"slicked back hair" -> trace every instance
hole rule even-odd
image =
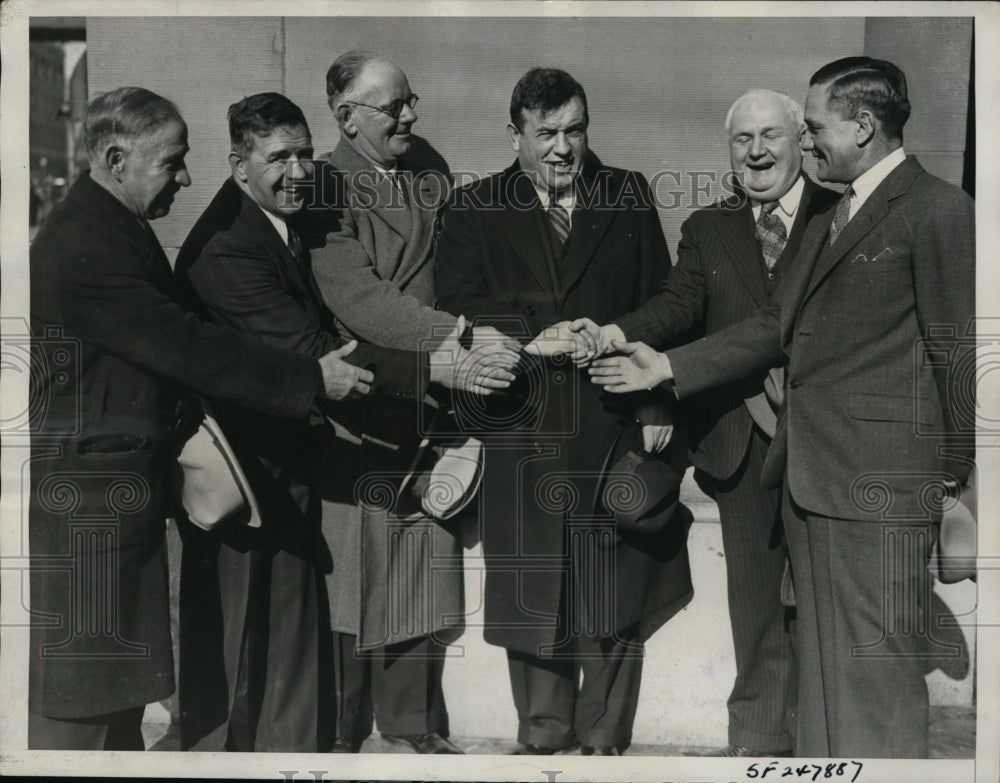
[[[582,86],[568,73],[560,69],[536,67],[528,71],[517,83],[512,94],[510,106],[510,120],[519,132],[523,132],[523,111],[540,110],[543,115],[549,112],[559,109],[575,97],[581,100],[584,110],[584,120],[589,126],[589,118],[586,95]]]
[[[908,100],[906,78],[902,71],[891,62],[861,56],[844,58],[825,65],[813,74],[809,85],[828,84],[828,108],[846,118],[853,118],[861,108],[868,109],[880,122],[887,137],[891,139],[902,139],[903,127],[909,117],[911,108]]]
[[[123,87],[105,93],[92,100],[87,108],[84,124],[84,140],[88,155],[92,163],[98,159],[110,143],[117,143],[128,149],[135,142],[152,134],[165,125],[174,122],[185,124],[175,104],[165,98],[141,87]]]
[[[228,123],[232,150],[245,158],[253,150],[255,136],[269,136],[276,128],[287,127],[291,128],[304,127],[308,132],[308,124],[302,111],[296,104],[282,94],[273,92],[266,92],[249,96],[230,106],[228,112]]]

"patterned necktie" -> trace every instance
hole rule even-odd
[[[570,232],[570,220],[568,211],[553,198],[550,202],[547,211],[548,216],[553,229],[559,240],[560,246],[564,245]]]
[[[772,270],[784,249],[787,239],[787,231],[784,223],[777,215],[773,214],[778,205],[778,201],[762,203],[755,231],[756,236],[761,245],[763,257],[768,270]]]
[[[288,246],[296,260],[300,262],[303,260],[303,245],[297,233],[292,227],[288,226]]]
[[[829,231],[830,243],[831,246],[835,243],[841,232],[848,222],[850,213],[850,200],[853,194],[853,188],[848,186],[838,203],[835,212]]]

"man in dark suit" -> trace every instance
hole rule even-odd
[[[751,90],[731,105],[726,121],[733,170],[741,182],[734,195],[693,214],[683,225],[677,265],[658,296],[639,309],[602,328],[597,336],[602,353],[612,340],[642,342],[658,346],[701,328],[709,335],[745,319],[769,301],[793,264],[808,220],[838,198],[836,193],[818,187],[801,172],[802,153],[799,144],[804,127],[801,105],[785,95],[767,90]],[[780,489],[760,487],[760,471],[774,432],[776,395],[765,393],[766,372],[698,395],[685,409],[693,464],[706,474],[707,488],[718,504],[726,562],[728,598],[737,672],[729,700],[729,746],[720,752],[726,757],[785,754],[791,747],[790,708],[794,707],[794,658],[780,591],[786,558],[779,511]],[[770,385],[781,369],[771,371],[767,389],[780,391],[782,384]]]
[[[663,355],[640,343],[617,344],[625,356],[598,360],[590,372],[611,392],[645,388],[671,379],[679,397],[740,379],[787,359],[784,403],[762,475],[772,486],[784,476],[782,515],[789,546],[796,597],[799,667],[796,754],[807,756],[925,757],[927,750],[928,695],[924,677],[927,639],[918,630],[930,627],[926,559],[940,519],[940,497],[967,478],[972,458],[974,374],[950,371],[973,355],[966,341],[974,314],[974,204],[964,192],[926,173],[902,148],[902,130],[910,111],[904,74],[890,62],[854,56],[831,63],[813,74],[806,103],[804,149],[815,155],[820,179],[849,185],[840,201],[810,222],[800,246],[800,256],[777,298],[745,322]]]
[[[106,92],[88,106],[84,133],[91,170],[74,183],[63,203],[54,210],[32,244],[30,261],[33,346],[31,385],[33,442],[29,520],[31,557],[31,609],[38,619],[32,629],[29,705],[29,747],[41,749],[144,749],[140,728],[145,704],[168,697],[174,688],[164,537],[166,519],[179,509],[168,478],[175,453],[171,438],[178,395],[184,387],[273,416],[304,417],[319,395],[337,399],[367,392],[372,372],[348,364],[336,353],[307,357],[261,345],[230,330],[203,323],[190,311],[148,221],[167,215],[176,192],[191,183],[184,161],[187,150],[187,128],[173,103],[144,89],[131,87]]]
[[[486,563],[484,634],[487,642],[505,647],[519,725],[517,754],[549,754],[581,744],[585,754],[618,755],[630,742],[641,676],[643,641],[691,598],[685,525],[677,524],[656,535],[616,535],[598,491],[619,438],[641,438],[636,420],[644,422],[648,451],[664,447],[666,439],[656,405],[640,410],[648,395],[619,399],[598,393],[562,354],[579,354],[567,320],[587,314],[608,320],[640,305],[670,272],[669,255],[648,186],[641,174],[600,165],[587,151],[587,104],[583,87],[564,71],[537,67],[520,79],[512,94],[508,133],[518,160],[508,169],[457,192],[446,215],[437,255],[437,288],[440,304],[534,347],[509,395],[492,397],[487,407],[456,403],[457,422],[468,431],[487,432],[486,465],[481,493],[482,542]]]
[[[311,751],[317,750],[321,653],[320,611],[325,619],[326,609],[318,599],[324,573],[333,567],[319,525],[319,505],[316,493],[321,442],[328,415],[350,426],[366,412],[350,403],[317,410],[307,419],[289,422],[236,410],[220,411],[220,420],[261,504],[263,524],[258,532],[234,524],[207,536],[187,529],[182,602],[188,597],[201,609],[182,618],[181,700],[183,741],[196,749]],[[279,93],[262,93],[244,99],[229,108],[232,174],[191,231],[178,256],[176,274],[189,283],[207,316],[267,343],[317,356],[345,343],[330,312],[324,308],[301,237],[303,209],[315,191],[311,134],[300,108]],[[350,353],[356,362],[377,367],[371,391],[391,400],[421,399],[426,381],[416,376],[418,353],[362,344]],[[452,356],[461,353],[455,328],[429,358],[428,379],[452,385]],[[205,647],[220,612],[225,626],[220,672],[209,669]],[[228,686],[217,709],[207,698],[218,681]],[[206,586],[214,577],[219,580],[217,607],[211,604]]]

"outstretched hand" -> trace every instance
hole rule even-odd
[[[576,365],[584,364],[595,355],[597,344],[594,336],[600,329],[591,319],[584,318],[574,321],[563,321],[545,329],[524,347],[524,353],[541,357],[552,357],[558,355],[567,355]]]
[[[325,394],[328,399],[339,401],[350,398],[355,398],[366,395],[371,391],[371,385],[374,379],[372,371],[357,367],[344,360],[357,346],[357,340],[352,340],[342,346],[328,353],[319,359],[322,372]]]
[[[592,381],[614,393],[623,393],[650,389],[673,378],[672,371],[667,357],[641,342],[620,342],[616,340],[611,342],[611,348],[620,354],[596,359],[588,370]]]

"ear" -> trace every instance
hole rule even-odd
[[[352,138],[357,135],[358,131],[355,121],[355,113],[352,106],[347,103],[341,102],[334,110],[334,115],[342,132]]]
[[[520,131],[516,127],[513,123],[508,123],[507,128],[508,134],[512,148],[515,152],[519,152],[519,147],[521,135]]]
[[[867,145],[874,135],[876,127],[876,122],[874,117],[868,109],[860,109],[853,120],[857,123],[856,133],[857,143],[860,148]]]
[[[245,162],[243,157],[235,150],[230,152],[229,157],[229,161],[234,177],[241,182],[247,182],[248,178],[245,169]]]
[[[105,148],[103,159],[108,170],[116,179],[120,181],[124,173],[127,156],[126,150],[121,146],[112,144]]]

